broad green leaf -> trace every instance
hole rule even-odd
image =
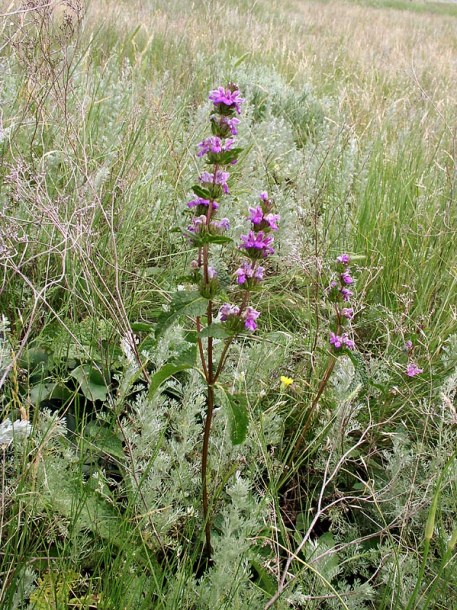
[[[191,316],[203,315],[206,311],[208,301],[202,297],[198,291],[180,291],[175,293],[169,306],[169,310],[165,312],[159,317],[155,330],[156,337],[158,337],[164,333],[166,329],[178,320],[182,315],[193,315]]]
[[[218,244],[220,245],[233,242],[233,239],[227,236],[223,235],[216,235],[206,234],[204,238],[205,239],[205,243],[209,243]]]
[[[226,329],[224,325],[217,323],[213,323],[205,328],[198,334],[202,338],[210,337],[223,339],[231,336],[231,333]]]
[[[41,401],[54,399],[63,401],[67,401],[73,394],[65,385],[58,383],[37,383],[32,389],[30,393],[30,399],[33,404],[39,405]]]
[[[195,234],[187,230],[183,229],[183,234],[191,239],[191,247],[195,248],[199,248],[207,244],[211,243],[221,245],[228,243],[233,242],[233,239],[227,236],[223,235],[214,235],[209,233]]]
[[[49,350],[41,347],[37,347],[28,349],[18,363],[20,367],[25,369],[29,372],[31,381],[41,381],[46,373],[51,370],[53,362],[53,357]]]
[[[192,188],[193,192],[199,197],[209,200],[211,199],[211,196],[209,191],[205,188],[199,185],[194,185]]]
[[[232,394],[228,392],[220,386],[221,394],[222,401],[227,413],[229,426],[230,438],[233,445],[238,445],[243,443],[246,439],[248,424],[247,400],[245,395],[239,393],[237,394]]]
[[[112,456],[120,460],[125,459],[122,442],[112,429],[106,427],[95,421],[91,421],[85,426],[84,433],[84,440],[88,440],[90,444],[94,446],[94,448],[102,453]]]
[[[152,398],[164,381],[165,381],[177,373],[193,368],[195,365],[197,350],[196,345],[191,345],[188,349],[183,352],[178,358],[162,366],[159,370],[155,372],[151,378],[148,394],[148,398]]]
[[[261,561],[251,560],[250,563],[253,569],[257,574],[257,583],[261,588],[264,591],[270,595],[274,595],[277,589],[277,584],[275,580],[269,572],[264,568],[260,562]]]
[[[105,401],[109,391],[103,376],[99,370],[90,364],[79,365],[69,374],[79,382],[81,391],[88,400],[94,401],[98,400]]]

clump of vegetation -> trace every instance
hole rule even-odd
[[[78,1],[14,3],[2,14],[0,152],[0,460],[0,606],[6,610],[82,608],[187,610],[449,608],[456,595],[456,396],[457,378],[456,223],[453,115],[453,11],[425,3],[347,4],[223,1],[192,6],[184,2],[79,3]]]

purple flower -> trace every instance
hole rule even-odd
[[[208,172],[203,172],[200,177],[200,182],[207,185],[211,186],[215,184],[220,185],[225,193],[229,193],[229,189],[227,183],[228,178],[229,180],[230,174],[221,170],[217,170],[215,174],[212,174]]]
[[[353,283],[354,281],[350,274],[348,270],[345,271],[345,272],[340,275],[341,279],[343,283],[349,285]]]
[[[237,126],[240,122],[240,121],[237,117],[230,118],[223,116],[220,119],[220,123],[221,127],[226,126],[229,130],[232,135],[237,135],[238,131]]]
[[[410,377],[413,377],[419,374],[423,373],[423,369],[418,368],[418,366],[414,363],[412,362],[407,365],[406,370],[406,375]]]
[[[255,225],[260,224],[263,220],[263,212],[262,207],[258,206],[255,208],[250,207],[249,210],[249,215],[248,219]]]
[[[348,337],[347,333],[343,333],[341,336],[334,334],[336,333],[331,332],[330,337],[330,344],[336,348],[334,349],[339,349],[345,346],[352,351],[355,347],[355,342]]]
[[[201,232],[203,227],[205,227],[207,223],[207,219],[205,215],[201,215],[201,216],[193,218],[192,220],[192,224],[188,226],[188,231],[192,233],[196,234]]]
[[[264,257],[274,253],[272,245],[275,239],[271,236],[267,235],[262,231],[255,233],[254,231],[250,231],[248,235],[241,235],[242,244],[239,247],[246,249],[249,256],[253,258]]]
[[[221,230],[225,231],[230,229],[230,223],[228,218],[222,218],[222,219],[214,221],[211,223],[211,227]]]
[[[217,273],[215,269],[213,267],[209,266],[208,267],[208,279],[211,280],[215,279],[217,277]]]
[[[240,312],[240,308],[236,305],[232,305],[228,303],[225,303],[220,307],[219,312],[220,317],[221,321],[225,321],[231,316],[238,316]]]
[[[208,153],[213,153],[215,154],[231,150],[235,142],[235,139],[229,139],[224,142],[217,136],[212,136],[205,139],[197,145],[199,147],[199,151],[197,152],[197,156],[201,157]]]
[[[342,316],[350,320],[353,318],[354,314],[354,312],[353,308],[343,308],[341,311]]]
[[[198,157],[202,157],[209,152],[216,153],[220,153],[222,150],[222,141],[218,136],[213,136],[205,139],[196,145],[200,148],[197,154]]]
[[[339,336],[332,332],[331,331],[330,338],[330,344],[332,344],[337,349],[342,347],[343,343],[342,337]]]
[[[406,351],[409,351],[413,349],[413,342],[411,340],[407,340],[404,346]]]
[[[262,201],[267,202],[268,200],[268,194],[266,191],[262,191],[259,196]]]
[[[278,230],[277,222],[280,220],[280,214],[275,214],[269,213],[265,214],[264,208],[270,206],[258,206],[254,208],[252,207],[249,208],[249,215],[248,219],[252,222],[254,226],[261,225],[257,228],[262,229],[267,229],[275,231]]]
[[[245,283],[248,280],[254,279],[260,282],[263,278],[263,276],[265,269],[261,266],[254,267],[250,262],[245,262],[234,272],[237,277],[237,283],[241,285]]]
[[[260,312],[256,311],[252,306],[248,306],[244,312],[243,311],[242,317],[244,321],[244,325],[246,329],[251,331],[255,331],[257,327],[255,320],[260,316]]]
[[[187,203],[187,207],[190,208],[198,207],[199,206],[203,206],[208,207],[211,201],[200,197],[196,197],[198,198],[192,200]],[[219,208],[219,204],[215,201],[213,201],[212,204],[212,208],[213,210],[217,210]]]
[[[269,213],[264,217],[264,221],[267,223],[269,228],[274,231],[278,230],[278,227],[276,223],[280,220],[280,216],[279,214],[275,214]]]
[[[353,292],[350,290],[346,288],[341,288],[340,293],[342,296],[344,301],[346,301],[346,302],[350,300],[351,296],[353,296]]]
[[[350,264],[350,260],[351,260],[349,255],[345,253],[339,256],[338,256],[336,260],[341,263],[346,265]]]
[[[241,105],[245,100],[240,97],[240,92],[236,89],[232,91],[231,89],[222,87],[219,88],[210,92],[209,99],[216,106],[224,105],[231,109],[234,109],[239,115],[241,112]]]
[[[346,334],[343,334],[343,340],[346,347],[350,350],[356,349],[355,348],[355,344],[353,340],[349,338]]]

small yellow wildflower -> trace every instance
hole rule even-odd
[[[282,387],[286,388],[293,384],[294,382],[295,381],[291,378],[286,376],[282,376],[280,377],[281,385]]]

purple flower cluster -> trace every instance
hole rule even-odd
[[[246,284],[254,284],[263,279],[263,275],[265,270],[263,266],[256,266],[250,262],[245,261],[235,272],[237,279],[237,283],[241,285]]]
[[[273,236],[266,234],[262,231],[256,232],[251,230],[247,235],[242,235],[241,240],[242,242],[240,248],[245,249],[248,256],[252,259],[264,258],[274,253],[274,249],[272,246],[274,240]]]
[[[351,261],[350,257],[348,254],[344,253],[344,254],[338,256],[336,260],[340,263],[344,265],[349,265]]]
[[[240,97],[240,93],[235,85],[229,85],[227,88],[221,87],[210,92],[209,99],[220,112],[225,115],[230,114],[230,111],[234,110],[237,114],[241,114],[241,105],[246,101]]]
[[[241,321],[245,329],[254,332],[257,328],[256,320],[260,315],[260,313],[250,306],[246,307],[243,311],[236,305],[225,303],[219,308],[219,315],[222,322],[228,322],[231,327],[236,331]]]
[[[255,331],[257,327],[256,321],[260,314],[260,312],[256,311],[253,307],[249,306],[243,311],[242,318],[243,319],[245,328],[251,331]]]
[[[219,204],[215,201],[211,202],[210,200],[199,197],[195,198],[187,203],[188,209],[197,208],[196,213],[200,215],[208,212],[209,205],[212,203],[212,210],[215,211],[219,208]]]
[[[338,280],[332,280],[329,287],[329,295],[332,301],[336,302],[336,324],[337,330],[336,334],[332,332],[330,336],[330,344],[336,349],[347,348],[351,350],[355,348],[355,344],[353,340],[349,338],[346,332],[341,333],[342,327],[354,318],[354,309],[351,307],[342,306],[349,302],[354,293],[347,287],[355,283],[351,274],[349,266],[351,261],[349,254],[343,253],[336,258],[336,268],[338,275]]]
[[[228,303],[225,303],[220,307],[219,312],[220,319],[224,322],[228,320],[229,318],[238,316],[240,312],[240,308],[236,305],[232,305]]]
[[[280,214],[275,214],[269,213],[265,214],[261,206],[257,206],[256,208],[249,207],[249,219],[255,227],[259,230],[265,229],[278,230],[277,222],[280,220]]]
[[[193,218],[191,224],[187,228],[188,232],[194,235],[210,234],[211,235],[219,235],[230,229],[230,224],[228,218],[223,218],[219,220],[212,220],[208,223],[208,217],[204,214]]]
[[[419,374],[423,373],[423,369],[421,369],[413,362],[409,362],[406,368],[406,375],[410,377],[414,377]]]
[[[414,349],[414,345],[412,340],[407,340],[404,345],[404,348],[407,353],[408,357],[408,363],[405,371],[406,375],[410,377],[414,377],[419,374],[423,373],[423,369],[419,368],[416,363],[412,360]]]
[[[274,254],[274,247],[273,249],[274,237],[270,233],[279,229],[277,224],[280,219],[280,215],[271,213],[272,205],[266,192],[260,193],[260,205],[249,208],[249,213],[248,220],[252,223],[252,228],[247,235],[241,235],[241,240],[240,249],[245,250],[248,257],[253,261]]]
[[[212,171],[203,171],[199,177],[199,185],[194,187],[195,197],[187,202],[187,206],[194,214],[187,231],[191,243],[199,249],[198,259],[191,262],[193,276],[200,286],[200,293],[206,298],[210,300],[217,294],[218,286],[217,272],[209,264],[209,245],[213,242],[222,243],[213,237],[220,235],[231,227],[227,218],[217,219],[221,196],[229,193],[228,182],[231,174],[225,169],[237,162],[237,156],[240,151],[236,146],[235,136],[240,122],[236,115],[240,114],[243,100],[237,87],[231,83],[227,87],[220,87],[210,92],[209,99],[213,104],[214,108],[210,116],[212,135],[203,139],[197,146],[197,157],[206,159],[207,164],[212,166]],[[245,291],[253,290],[263,279],[265,270],[258,262],[274,253],[272,232],[278,229],[279,214],[273,214],[267,192],[261,192],[259,205],[249,210],[250,231],[241,237],[240,249],[245,253],[247,258],[235,272],[236,282]],[[219,308],[219,319],[235,334],[245,329],[252,332],[257,329],[257,320],[260,313],[248,304],[248,295],[246,291],[241,305],[225,303]]]
[[[199,179],[203,186],[207,188],[211,192],[215,191],[217,195],[221,194],[219,189],[214,188],[218,186],[222,188],[223,193],[228,194],[229,192],[229,188],[227,182],[230,176],[229,172],[217,169],[212,175],[210,172],[203,172]]]
[[[209,96],[209,100],[213,102],[215,111],[210,118],[213,135],[223,138],[237,135],[240,121],[235,115],[241,113],[241,106],[245,100],[241,97],[237,86],[233,84],[229,84],[227,88],[221,87],[210,92]]]
[[[343,333],[341,336],[331,332],[330,337],[330,344],[334,346],[335,349],[339,349],[343,347],[346,347],[352,351],[355,347],[355,342],[348,337],[347,333]]]
[[[351,274],[349,266],[351,260],[348,254],[341,254],[336,259],[339,282],[333,280],[330,284],[329,288],[331,299],[337,302],[341,300],[345,302],[349,302],[354,293],[347,287],[354,284],[354,280]],[[346,314],[345,317],[349,317]]]
[[[197,145],[199,149],[197,153],[197,157],[202,157],[206,154],[212,153],[217,154],[224,152],[230,151],[233,147],[235,143],[235,139],[228,139],[224,142],[220,137],[216,136],[212,136],[207,138],[202,141]]]
[[[239,125],[240,121],[237,117],[229,118],[225,116],[221,116],[219,120],[219,125],[221,130],[226,133],[228,132],[234,136],[238,134],[237,126]]]
[[[342,308],[341,311],[341,315],[345,317],[346,319],[350,320],[352,319],[354,315],[354,311],[353,308]]]

